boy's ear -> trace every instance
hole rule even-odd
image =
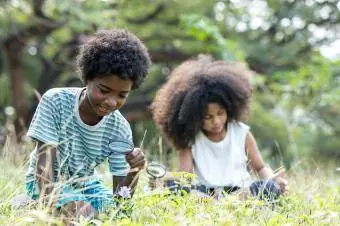
[[[88,83],[88,79],[83,79],[82,81],[84,86],[86,86]]]

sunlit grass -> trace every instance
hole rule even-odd
[[[282,198],[274,205],[253,199],[243,200],[231,195],[219,201],[208,199],[201,200],[192,195],[178,196],[170,195],[165,191],[158,191],[151,192],[144,189],[147,184],[147,176],[143,171],[134,199],[123,201],[117,208],[110,210],[110,214],[101,214],[98,219],[91,221],[92,225],[340,225],[340,175],[335,164],[321,164],[314,161],[307,162],[303,161],[292,166],[294,167],[287,171],[291,189],[290,194]],[[8,153],[15,152],[8,147],[5,155],[3,150],[0,162],[0,225],[46,225],[50,224],[62,225],[62,221],[52,215],[50,211],[41,206],[29,207],[16,209],[11,206],[11,201],[13,197],[24,192],[23,184],[26,166],[24,164],[25,154],[12,156]],[[77,225],[88,225],[91,223],[81,218]],[[109,177],[105,176],[106,184],[110,184]]]

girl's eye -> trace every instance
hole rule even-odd
[[[119,96],[122,98],[126,98],[127,96],[127,94],[120,94]]]

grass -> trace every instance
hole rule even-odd
[[[256,199],[241,200],[236,196],[230,195],[219,201],[208,199],[201,200],[192,195],[179,196],[169,195],[165,192],[158,191],[152,192],[146,192],[144,188],[148,182],[145,172],[142,173],[138,189],[132,200],[122,201],[119,207],[111,210],[107,215],[101,214],[97,220],[87,221],[83,219],[74,225],[267,225],[340,225],[340,172],[335,169],[340,165],[327,163],[324,168],[316,162],[308,161],[298,164],[288,171],[288,177],[290,184],[290,194],[280,199],[275,206]],[[9,146],[2,153],[0,160],[0,225],[46,225],[51,224],[62,225],[61,221],[57,218],[52,217],[48,210],[40,206],[15,209],[11,206],[11,199],[16,195],[24,192],[23,184],[25,171],[23,156],[27,156],[15,150],[21,147]],[[109,178],[103,177],[109,185]]]

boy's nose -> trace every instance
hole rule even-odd
[[[106,99],[106,103],[109,107],[110,105],[110,108],[116,108],[118,103],[116,99],[117,98],[111,97]]]

